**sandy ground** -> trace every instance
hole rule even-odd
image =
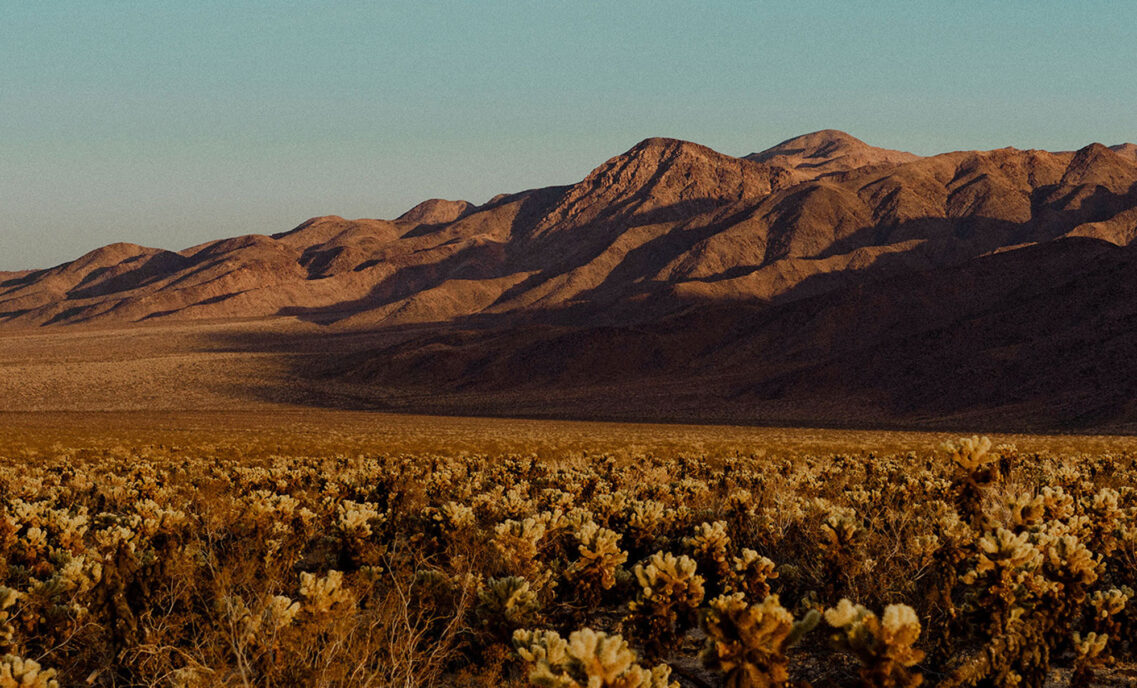
[[[242,410],[0,412],[0,452],[10,455],[47,453],[58,447],[104,449],[165,445],[201,447],[223,453],[225,448],[239,449],[241,454],[300,456],[329,452],[348,455],[366,453],[513,454],[560,458],[599,453],[628,456],[650,453],[662,456],[700,456],[763,455],[773,457],[843,453],[859,455],[934,451],[946,440],[958,438],[958,434],[942,432],[864,431],[801,428],[565,421],[437,416],[282,407]],[[1012,443],[1024,451],[1098,453],[1137,451],[1137,438],[1117,436],[991,435],[996,443]]]
[[[899,451],[931,449],[961,432],[901,432],[768,428],[736,426],[482,419],[392,413],[376,402],[383,390],[364,400],[327,383],[314,373],[331,358],[366,348],[399,335],[359,332],[329,333],[309,324],[276,320],[188,324],[99,330],[61,328],[0,334],[0,428],[7,439],[50,444],[53,433],[68,446],[80,441],[129,444],[157,437],[199,441],[212,434],[227,442],[236,434],[251,440],[300,442],[331,432],[367,450],[507,451],[523,453],[569,449],[573,451],[607,451],[613,448],[749,454],[756,451],[803,452]],[[991,435],[998,442],[1013,442],[1021,449],[1064,451],[1118,451],[1137,448],[1137,438],[1116,437]]]

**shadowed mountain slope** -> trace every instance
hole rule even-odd
[[[504,194],[482,205],[432,198],[391,221],[316,217],[282,234],[233,237],[174,252],[116,243],[50,269],[0,274],[0,330],[47,330],[64,325],[108,327],[258,318],[316,323],[329,332],[408,330],[396,345],[360,350],[312,368],[334,385],[363,385],[353,394],[366,399],[368,388],[445,391],[427,404],[453,411],[521,412],[516,403],[540,406],[550,389],[574,389],[601,415],[667,413],[755,420],[778,413],[801,422],[842,416],[825,404],[860,409],[851,422],[991,414],[1040,418],[1051,424],[1120,423],[1132,416],[1126,337],[1132,335],[1132,245],[1137,237],[1137,146],[1092,144],[1074,152],[1005,149],[955,152],[927,157],[873,147],[841,131],[825,130],[791,139],[761,152],[735,158],[694,143],[654,137],[603,163],[577,184]],[[615,402],[623,389],[668,390],[669,405]],[[1116,375],[1093,363],[1095,346],[1109,351]]]
[[[1032,430],[1094,428],[1137,430],[1137,253],[1137,247],[1118,247],[1099,240],[1072,238],[980,258],[955,268],[899,275],[879,282],[840,289],[780,306],[699,304],[666,318],[637,324],[582,327],[560,324],[431,333],[334,361],[317,374],[349,383],[360,399],[371,391],[408,387],[420,394],[415,408],[455,413],[475,406],[488,413],[587,417],[875,425],[1007,427]]]

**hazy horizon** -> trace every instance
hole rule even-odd
[[[0,134],[6,145],[0,159],[0,270],[49,267],[111,242],[126,241],[175,250],[226,235],[281,232],[314,215],[392,218],[426,198],[443,197],[481,203],[498,193],[577,181],[596,165],[650,135],[687,139],[741,156],[815,129],[839,128],[873,145],[925,154],[1007,146],[1069,151],[1095,141],[1110,145],[1137,139],[1133,129],[1136,7],[1102,3],[926,8],[898,2],[869,4],[632,2],[615,7],[552,6],[545,3],[289,6],[266,3],[149,3],[141,8],[63,3],[8,6],[0,25],[0,92],[5,94]]]

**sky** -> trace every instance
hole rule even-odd
[[[693,140],[729,154],[743,155],[824,127],[844,130],[872,144],[924,154],[1008,146],[1065,150],[1137,139],[1137,3],[1085,1],[935,2],[585,1],[240,2],[99,0],[36,2],[0,0],[0,270],[49,267],[116,240],[176,250],[224,236],[285,231],[312,216],[393,218],[426,198],[441,197],[482,203],[498,193],[578,181],[599,164],[651,135]]]

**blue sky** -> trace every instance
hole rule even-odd
[[[837,127],[876,145],[923,153],[1005,146],[1072,149],[1096,140],[1108,144],[1137,139],[1137,3],[1099,2],[677,2],[444,1],[416,2],[34,2],[0,1],[0,270],[53,265],[115,240],[176,249],[227,235],[281,232],[312,216],[394,217],[426,197],[462,198],[480,204],[496,193],[577,181],[599,163],[651,135],[696,140],[726,153],[742,155],[812,130]]]

